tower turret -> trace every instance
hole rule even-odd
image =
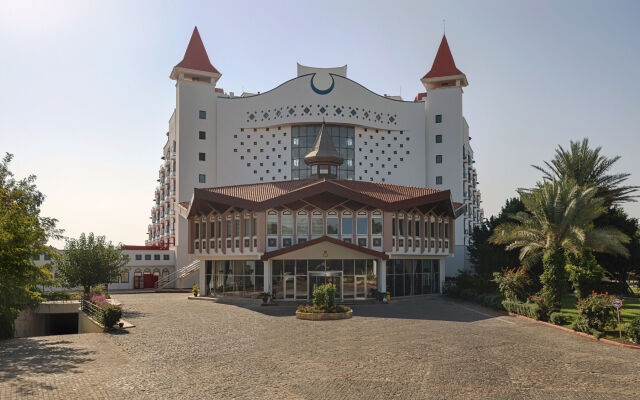
[[[329,133],[325,131],[325,123],[324,119],[313,147],[311,151],[304,157],[304,162],[311,167],[311,177],[319,179],[337,179],[337,170],[344,160],[337,151],[333,145],[331,137]]]
[[[427,91],[442,87],[459,86],[463,87],[468,85],[466,75],[457,68],[451,52],[445,35],[444,34],[431,69],[421,80]]]
[[[181,62],[174,67],[169,77],[174,80],[183,79],[194,81],[203,81],[215,85],[221,76],[221,74],[211,63],[197,28],[195,27],[183,58]]]

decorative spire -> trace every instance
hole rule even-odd
[[[446,35],[443,35],[442,40],[433,63],[431,70],[421,79],[423,83],[426,81],[439,81],[444,79],[442,78],[458,78],[462,80],[462,86],[467,86],[466,75],[457,68],[447,41]]]
[[[337,178],[337,167],[343,163],[344,159],[338,152],[333,145],[331,137],[329,133],[325,131],[325,122],[324,118],[312,150],[304,157],[305,164],[312,166],[312,176],[315,176],[323,178]]]
[[[209,76],[217,79],[221,76],[220,72],[211,64],[208,55],[201,38],[197,27],[195,27],[188,45],[183,58],[173,69],[171,76],[172,79],[176,79],[178,70],[183,70],[179,72],[197,71],[203,73],[205,76]]]

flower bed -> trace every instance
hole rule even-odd
[[[336,286],[330,283],[318,286],[314,285],[313,292],[313,305],[300,305],[296,312],[296,318],[306,320],[330,320],[347,319],[352,317],[352,311],[349,307],[336,304],[335,299]]]

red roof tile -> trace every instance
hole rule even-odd
[[[431,69],[422,79],[434,78],[459,75],[464,75],[456,66],[447,41],[446,36],[443,35],[443,37],[435,58]]]
[[[182,61],[175,66],[183,68],[214,73],[220,74],[219,72],[211,63],[198,31],[197,27],[195,27],[191,38]]]
[[[422,93],[418,93],[414,100],[414,101],[419,102],[417,101],[422,101],[423,99],[427,97],[427,92],[420,92]]]

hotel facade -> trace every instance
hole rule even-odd
[[[400,296],[440,291],[444,278],[470,266],[467,254],[471,231],[483,218],[468,125],[462,113],[462,95],[468,79],[456,66],[444,36],[430,71],[420,79],[426,90],[408,102],[397,96],[379,95],[347,77],[347,67],[319,68],[297,65],[297,76],[267,92],[234,94],[217,86],[222,74],[212,65],[196,27],[182,59],[169,74],[176,86],[176,106],[169,122],[146,244],[174,251],[175,266],[167,280],[186,288],[197,282],[203,292],[218,295],[248,295],[270,290],[283,299],[307,298],[311,285],[325,280],[338,283],[341,298],[365,298],[373,288]],[[332,154],[329,160],[313,159],[313,152]]]

